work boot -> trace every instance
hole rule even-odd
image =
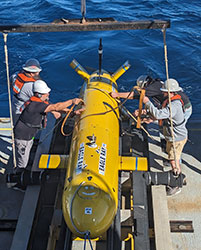
[[[166,192],[167,196],[172,196],[177,194],[181,192],[181,188],[179,187],[173,187],[167,186],[166,188]]]
[[[16,183],[13,187],[12,185],[12,189],[19,191],[24,192],[26,191],[26,187],[21,185],[17,183],[17,185]]]

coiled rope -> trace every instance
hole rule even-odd
[[[7,82],[8,91],[9,105],[10,118],[11,126],[11,132],[12,144],[13,160],[13,167],[16,168],[16,160],[15,145],[14,136],[13,127],[14,129],[13,122],[12,109],[11,98],[10,83],[9,72],[8,61],[8,57],[7,40],[7,35],[8,35],[7,33],[3,33],[4,43],[5,60],[6,66]]]
[[[163,34],[164,50],[165,63],[166,73],[167,82],[168,90],[168,96],[170,112],[170,127],[171,135],[173,143],[173,148],[174,158],[176,166],[176,168],[179,172],[179,168],[177,164],[176,154],[175,145],[175,140],[173,131],[173,127],[172,112],[172,107],[170,95],[169,80],[168,63],[167,52],[166,35],[166,28],[163,28],[162,30]]]

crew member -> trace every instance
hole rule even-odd
[[[163,120],[163,134],[167,143],[166,148],[172,169],[173,173],[177,176],[181,173],[180,159],[183,148],[186,143],[187,139],[187,130],[185,124],[186,124],[184,116],[183,107],[184,104],[182,100],[180,95],[176,94],[182,90],[178,83],[175,79],[169,79],[168,81],[166,80],[163,87],[160,89],[163,94],[165,99],[162,109],[158,109],[149,99],[147,96],[144,97],[143,102],[153,118],[158,120],[161,119]],[[170,108],[169,103],[167,98],[168,96],[168,83],[169,87],[171,102],[172,117],[173,127],[173,133],[175,144],[175,156],[174,153],[173,144],[173,140],[171,132],[170,117],[171,119]],[[166,194],[170,195],[174,194],[180,191],[179,187],[173,188],[169,188]],[[176,160],[175,158],[176,155]]]
[[[42,69],[38,60],[37,60],[33,58],[26,61],[22,68],[23,69],[20,73],[12,75],[11,77],[11,81],[13,92],[12,102],[12,106],[13,124],[15,125],[21,113],[21,108],[24,103],[30,99],[33,95],[33,83],[40,78],[39,74]]]
[[[149,76],[141,75],[137,80],[136,82],[139,89],[145,89],[146,91],[146,95],[153,98],[157,105],[158,103],[158,105],[163,102],[164,97],[160,89],[162,87],[162,83],[164,83],[159,79],[153,79]],[[135,99],[139,99],[139,92],[134,89],[130,92],[112,92],[110,93],[113,98]]]
[[[163,98],[165,98],[161,90],[162,86],[165,83],[159,79],[158,78],[154,79],[151,77],[146,75],[142,75],[140,76],[139,76],[136,82],[138,87],[141,89],[145,89],[146,91],[146,96],[151,97],[155,105],[155,106],[160,107],[165,99]],[[183,92],[183,91],[181,87],[180,90],[176,93],[180,95],[182,100],[184,104],[183,108],[186,122],[190,117],[192,113],[192,106],[190,101],[187,95]],[[135,99],[139,99],[139,93],[134,90],[130,92],[118,92],[120,93],[115,92],[111,92],[111,96],[114,98],[122,98]]]
[[[55,104],[48,104],[50,89],[45,82],[41,80],[36,80],[33,86],[34,95],[25,103],[25,107],[18,120],[14,128],[15,141],[16,151],[16,160],[17,166],[15,170],[15,173],[23,171],[27,166],[29,158],[31,148],[33,144],[33,139],[40,128],[42,128],[42,122],[44,117],[48,112],[52,112],[53,114],[58,116],[59,111],[67,111],[69,106],[73,104],[78,105],[82,100],[78,98],[73,99],[63,102],[59,102]],[[80,109],[74,112],[79,115],[84,109]]]
[[[145,76],[141,75],[137,80],[137,84],[140,88],[144,88],[146,91],[146,96],[151,97],[155,103],[155,104],[159,104],[157,105],[159,108],[168,97],[164,97],[163,92],[162,94],[161,89],[163,86],[164,82],[159,79],[153,79],[149,76]],[[183,108],[185,121],[187,122],[187,121],[190,117],[192,113],[192,105],[187,95],[184,93],[182,88],[180,87],[178,82],[177,81],[178,87],[178,89],[177,94],[180,95],[183,102],[184,103]]]

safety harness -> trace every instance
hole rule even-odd
[[[21,117],[19,118],[23,123],[29,127],[34,128],[39,128],[37,129],[45,128],[47,123],[47,118],[45,112],[43,116],[42,114],[42,120],[41,124],[37,125],[35,125],[25,122]],[[35,96],[32,96],[31,98],[20,107],[20,112],[21,112],[32,102],[42,102],[46,104],[49,104],[49,102],[45,101],[43,101],[39,98]]]
[[[17,95],[18,94],[19,94],[23,86],[26,82],[35,82],[36,80],[32,77],[25,76],[27,75],[23,72],[19,72],[21,73],[18,73],[15,81],[13,84],[13,91],[16,93],[14,94],[16,98],[18,98]]]
[[[184,111],[184,103],[180,95],[177,94],[175,95],[172,97],[171,96],[171,100],[170,98],[171,102],[178,100],[180,100],[180,101],[182,105],[183,113]],[[158,122],[159,126],[166,125],[170,125],[170,119],[160,119]],[[162,108],[164,108],[168,105],[169,101],[168,97],[167,100],[166,98],[162,104]],[[185,121],[185,118],[181,123],[177,124],[173,123],[173,127],[174,127],[182,125]]]

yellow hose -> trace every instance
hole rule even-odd
[[[63,123],[62,121],[61,131],[62,135],[67,136],[70,134],[65,134],[63,129],[66,121],[72,111],[75,106],[75,104],[73,104],[69,111],[64,119]]]
[[[132,240],[131,241],[131,250],[134,250],[134,239],[133,234],[129,233],[128,232],[128,236],[124,241]]]

